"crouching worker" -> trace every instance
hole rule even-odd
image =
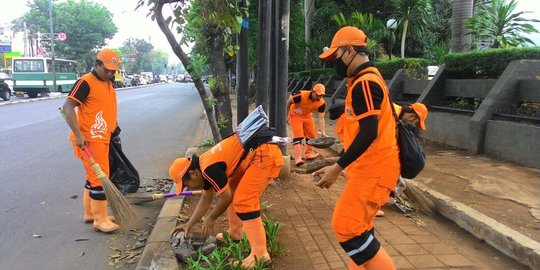
[[[245,151],[236,133],[223,140],[199,157],[195,155],[190,158],[177,158],[169,169],[170,177],[177,183],[177,193],[181,192],[184,186],[194,189],[203,189],[202,195],[193,213],[188,222],[175,228],[173,234],[183,231],[187,234],[198,221],[208,212],[215,194],[218,198],[215,207],[206,215],[202,227],[202,232],[205,237],[212,233],[214,225],[218,217],[228,209],[228,219],[229,227],[227,232],[233,240],[241,240],[245,232],[251,248],[250,254],[241,262],[242,266],[247,268],[255,266],[255,262],[263,260],[265,264],[270,263],[271,258],[266,248],[266,234],[262,222],[259,199],[271,179],[277,177],[284,162],[278,145],[270,143],[264,143]],[[217,241],[223,241],[223,234],[216,234]]]

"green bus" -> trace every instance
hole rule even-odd
[[[77,67],[77,62],[63,59],[55,59],[55,68],[57,89],[53,89],[52,59],[43,57],[16,57],[12,59],[12,68],[13,90],[18,98],[27,94],[30,98],[34,98],[41,94],[41,96],[46,96],[51,92],[69,92],[78,78]]]

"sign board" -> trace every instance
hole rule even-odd
[[[13,52],[6,52],[4,53],[4,57],[8,58],[12,58],[21,56],[21,52],[15,51]]]
[[[60,41],[65,41],[67,39],[67,35],[64,33],[62,32],[60,32],[56,34],[56,39]]]
[[[11,50],[11,45],[0,45],[0,52],[10,52]]]

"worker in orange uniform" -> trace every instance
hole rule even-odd
[[[320,188],[330,188],[341,172],[345,169],[347,181],[344,189],[335,206],[332,222],[334,232],[340,244],[350,257],[349,269],[375,269],[379,270],[396,269],[393,261],[375,237],[373,223],[377,210],[388,200],[390,193],[395,187],[400,174],[400,167],[396,134],[396,124],[389,99],[389,92],[382,76],[367,55],[367,36],[359,28],[347,26],[338,30],[332,40],[330,48],[321,54],[320,58],[326,61],[331,61],[339,76],[347,77],[347,93],[343,118],[343,135],[344,153],[335,164],[324,168],[314,173],[321,176],[321,180],[316,183]]]
[[[251,253],[241,263],[243,267],[247,268],[255,266],[255,262],[263,260],[267,264],[271,259],[266,247],[266,236],[261,216],[259,199],[271,179],[277,177],[281,167],[284,163],[281,151],[277,144],[265,143],[246,153],[240,142],[238,136],[235,134],[223,140],[199,157],[195,155],[191,158],[177,158],[169,169],[170,176],[176,183],[179,194],[185,185],[191,189],[203,189],[202,195],[193,214],[187,223],[176,227],[173,234],[183,231],[189,232],[192,228],[209,210],[215,193],[218,199],[216,205],[205,218],[202,227],[202,233],[206,236],[210,234],[218,217],[228,208],[228,217],[229,227],[227,231],[233,240],[241,240],[245,232],[251,248]],[[218,241],[223,241],[223,234],[215,235]]]
[[[115,51],[108,49],[104,49],[97,55],[93,71],[84,75],[76,81],[63,106],[67,122],[71,130],[69,138],[73,145],[75,156],[81,159],[86,175],[86,182],[83,192],[84,221],[88,223],[92,222],[95,229],[106,233],[116,231],[119,227],[108,215],[107,198],[87,156],[83,151],[84,146],[90,151],[94,159],[109,178],[109,145],[111,134],[117,127],[117,106],[116,93],[112,83],[115,73],[119,69],[120,59]],[[76,113],[74,107],[78,108]]]
[[[393,103],[396,113],[399,119],[405,123],[410,123],[419,128],[426,130],[425,120],[426,120],[428,113],[427,107],[421,103],[417,102],[412,104],[403,106]],[[343,116],[345,104],[342,102],[336,102],[329,107],[328,111],[330,120],[336,120],[336,126],[335,131],[337,136],[340,141],[342,141],[343,131],[343,126],[344,120]],[[336,157],[327,158],[328,161],[335,162],[343,155],[343,151]],[[376,216],[381,218],[385,214],[383,210],[378,210]]]
[[[304,139],[309,140],[317,137],[317,129],[316,129],[312,113],[317,109],[319,119],[318,123],[322,136],[326,136],[324,114],[326,108],[324,99],[323,98],[325,94],[325,88],[323,84],[317,83],[311,91],[302,91],[290,97],[287,104],[287,112],[289,123],[291,126],[293,133],[293,142],[295,161],[295,165],[299,166],[303,165],[302,154],[302,142]],[[314,151],[312,146],[311,146],[306,143],[304,156],[306,160],[311,160],[316,158],[320,155]]]
[[[393,104],[398,118],[404,122],[410,123],[417,127],[423,129],[421,130],[426,130],[425,120],[426,120],[428,113],[427,107],[423,103],[417,102],[409,105],[401,106],[397,104]]]

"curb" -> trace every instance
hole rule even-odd
[[[485,215],[476,210],[456,201],[449,197],[436,191],[430,189],[418,182],[410,181],[406,184],[414,186],[419,190],[423,192],[435,205],[438,213],[451,220],[464,229],[479,239],[484,240],[490,245],[501,252],[523,264],[528,266],[532,269],[540,269],[540,244],[532,239]]]
[[[176,256],[172,253],[165,253],[162,251],[170,250],[171,246],[169,241],[171,233],[176,226],[178,214],[181,210],[184,204],[185,196],[174,197],[166,199],[158,216],[151,233],[148,238],[139,261],[135,269],[137,270],[152,269],[153,261],[155,255],[160,253],[162,257],[167,254],[176,261]],[[188,148],[185,154],[186,157],[191,156],[198,148]],[[173,185],[171,190],[175,190],[177,185]],[[178,265],[177,267],[173,269],[178,269]],[[183,189],[187,191],[187,188]]]
[[[171,244],[169,243],[170,235],[177,223],[177,217],[183,206],[184,202],[185,196],[179,196],[165,200],[151,233],[147,240],[140,259],[135,269],[137,270],[158,269],[167,269],[165,268],[154,268],[155,264],[153,261],[155,255],[160,253],[160,256],[169,256],[171,260],[165,260],[171,262],[173,257],[176,262],[176,256],[172,253],[166,253],[162,251],[170,250]],[[203,133],[206,122],[206,116],[203,114],[200,121],[197,134]],[[197,149],[196,147],[191,147],[186,150],[185,156],[190,158]],[[194,145],[201,140],[201,136],[195,136],[196,140],[191,144]],[[171,190],[175,190],[177,185],[173,185]],[[173,269],[179,269],[177,267]]]
[[[431,189],[420,183],[413,180],[407,182],[407,185],[411,185],[415,187],[430,199],[435,205],[437,212],[446,218],[450,220],[477,238],[484,241],[497,250],[523,264],[528,266],[532,269],[540,269],[540,243],[532,239],[485,215],[480,212],[454,200],[447,196]],[[329,147],[338,154],[342,149],[342,145],[337,143]]]
[[[35,98],[31,98],[14,101],[8,101],[0,103],[0,106],[4,106],[7,105],[24,103],[35,102],[44,100],[48,100],[64,98],[66,97],[68,93],[64,93],[52,92],[46,97]],[[154,84],[149,84],[132,87],[125,87],[117,89],[116,90],[117,92],[120,91],[130,90],[135,89],[142,88],[155,85],[159,85],[168,84],[166,83],[156,83]]]

